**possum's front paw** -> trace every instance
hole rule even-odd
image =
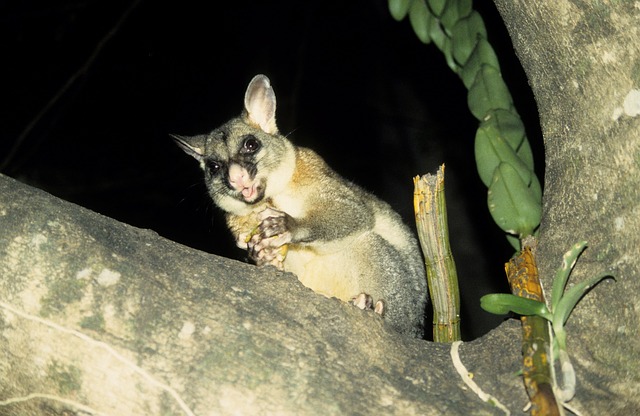
[[[256,265],[260,266],[265,265],[271,265],[281,270],[284,268],[283,263],[286,256],[286,246],[272,248],[268,247],[262,248],[261,250],[257,251],[250,247],[248,252],[250,257]]]
[[[355,306],[363,310],[373,310],[376,314],[383,315],[385,311],[385,304],[383,300],[378,300],[374,306],[373,302],[373,298],[369,295],[365,293],[361,293],[352,299],[351,303]]]
[[[280,247],[290,242],[292,238],[290,227],[291,218],[285,213],[268,207],[259,214],[260,223],[257,231],[252,237],[250,241],[257,251],[267,248],[273,248]]]
[[[290,232],[291,225],[290,223],[292,220],[290,216],[284,212],[271,208],[266,208],[257,215],[260,222],[259,227],[260,234],[262,234],[263,238],[267,238],[275,236],[281,236],[288,235],[289,241],[291,236]]]
[[[280,269],[283,269],[283,263],[287,250],[286,246],[291,240],[292,236],[286,225],[291,218],[285,213],[271,208],[267,208],[259,214],[260,223],[256,230],[247,243],[247,247],[250,258],[258,265],[270,264]]]

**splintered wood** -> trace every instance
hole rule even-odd
[[[418,234],[421,247],[424,255],[427,272],[428,285],[434,311],[433,322],[433,334],[435,342],[451,342],[460,340],[460,300],[456,269],[450,247],[449,241],[444,188],[444,165],[441,165],[436,175],[428,174],[414,177],[414,207]]]

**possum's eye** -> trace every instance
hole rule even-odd
[[[246,153],[250,154],[255,152],[260,149],[261,145],[260,141],[254,136],[253,135],[249,135],[245,138],[241,151],[242,153]]]
[[[221,164],[220,163],[213,160],[210,160],[205,163],[207,173],[211,176],[215,175],[220,169],[221,168]]]

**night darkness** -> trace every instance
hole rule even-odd
[[[508,290],[502,266],[513,252],[490,217],[486,205],[486,191],[476,172],[472,145],[477,123],[466,106],[466,91],[435,46],[421,44],[413,33],[408,21],[397,23],[390,17],[385,0],[271,1],[198,2],[194,1],[154,1],[43,0],[6,3],[0,6],[3,66],[0,123],[0,164],[2,173],[65,199],[136,227],[149,228],[170,239],[207,252],[241,259],[222,221],[222,215],[209,202],[198,165],[172,142],[169,133],[185,135],[203,133],[239,114],[247,82],[258,72],[269,76],[278,98],[278,127],[297,144],[313,148],[342,175],[368,189],[393,205],[412,226],[412,176],[435,171],[440,163],[446,163],[449,226],[460,279],[463,308],[463,338],[470,339],[483,334],[503,320],[479,309],[479,297],[487,293]],[[499,16],[490,2],[478,2],[513,97],[525,122],[539,168],[543,169],[542,148],[534,101]],[[80,73],[55,101],[56,95],[82,67]]]

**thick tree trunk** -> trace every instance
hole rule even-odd
[[[465,387],[451,361],[450,346],[403,338],[386,326],[378,316],[303,288],[294,276],[268,268],[259,268],[193,250],[161,238],[153,232],[133,228],[66,202],[0,175],[0,396],[0,415],[106,414],[111,415],[253,415],[272,414],[315,415],[416,414],[425,415],[486,413],[500,414]],[[516,372],[519,366],[519,325],[514,321],[476,342],[461,345],[461,359],[482,388],[513,409],[522,407],[527,400]]]
[[[638,2],[588,2],[559,0],[535,1],[495,0],[509,31],[518,56],[526,72],[538,106],[545,143],[546,169],[543,219],[540,232],[539,263],[545,287],[550,288],[555,268],[559,266],[562,254],[575,242],[587,239],[589,247],[578,262],[569,284],[578,282],[608,268],[617,278],[602,283],[583,298],[568,321],[568,346],[574,358],[578,380],[577,396],[571,404],[589,414],[633,414],[640,411],[638,388],[640,384],[640,278],[639,272],[640,240],[640,7]]]

